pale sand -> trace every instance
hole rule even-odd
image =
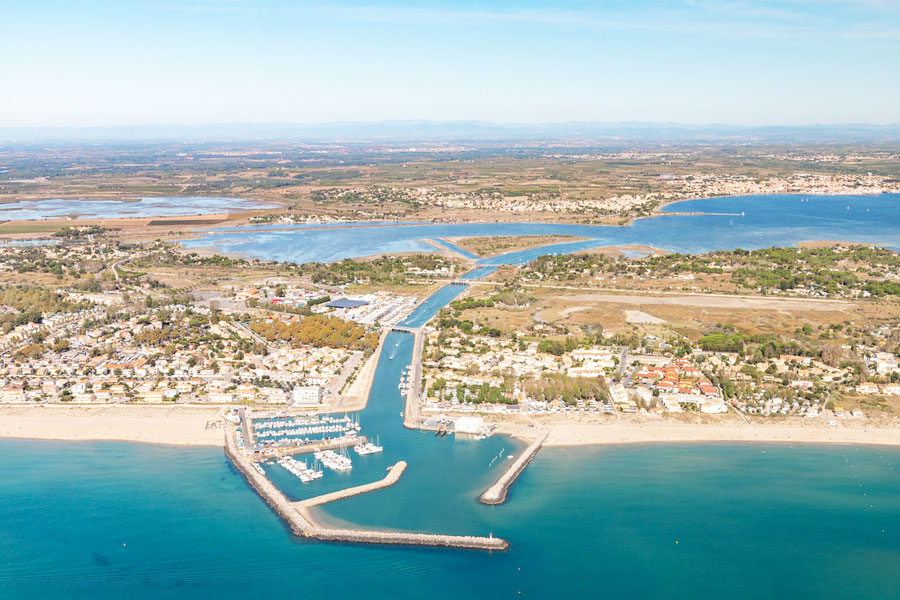
[[[625,310],[626,323],[648,324],[663,324],[667,322],[665,320],[641,311],[631,310]]]
[[[849,426],[837,426],[831,427],[826,424],[812,426],[792,425],[756,425],[734,424],[725,425],[670,423],[627,423],[593,424],[567,423],[553,425],[544,446],[569,446],[599,444],[615,444],[657,442],[774,442],[900,445],[900,427],[873,428],[857,422]]]
[[[206,423],[220,420],[223,409],[219,407],[183,406],[116,405],[72,406],[50,405],[42,406],[0,405],[0,437],[88,441],[97,440],[113,440],[189,446],[222,446],[224,436],[222,427],[206,429]],[[571,446],[601,444],[698,442],[768,442],[900,445],[900,426],[868,426],[863,422],[845,420],[842,424],[832,427],[821,421],[798,424],[764,425],[732,422],[727,424],[699,424],[660,421],[605,423],[557,423],[549,425],[550,433],[544,446]],[[528,427],[522,424],[503,423],[498,431],[528,440],[548,426]]]
[[[644,252],[650,255],[657,255],[661,256],[669,253],[664,250],[650,246],[630,244],[624,245],[616,245],[596,247],[573,253],[577,255],[590,254],[598,254],[611,257],[619,257],[624,256],[626,250]]]
[[[391,328],[384,328],[376,348],[366,362],[361,365],[355,379],[350,383],[345,392],[339,396],[330,409],[323,412],[354,412],[362,410],[366,407],[377,367],[386,338]]]
[[[638,305],[677,305],[707,308],[720,308],[799,311],[844,311],[854,307],[853,303],[839,300],[804,298],[788,298],[718,295],[714,294],[666,295],[651,295],[595,293],[565,297],[568,301],[619,303]]]
[[[188,446],[222,446],[225,440],[222,427],[206,429],[206,423],[218,420],[223,410],[219,407],[185,406],[109,405],[77,406],[49,405],[37,406],[7,405],[0,407],[0,437],[88,441],[99,440],[112,440]]]

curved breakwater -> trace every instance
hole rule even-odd
[[[256,492],[289,527],[296,536],[324,541],[392,545],[436,546],[483,550],[505,550],[509,545],[504,539],[492,537],[466,536],[388,531],[327,528],[317,523],[310,513],[310,508],[388,487],[398,482],[407,465],[402,460],[393,466],[386,477],[379,481],[323,495],[297,502],[291,502],[269,479],[252,468],[251,463],[236,446],[233,430],[228,429],[225,435],[225,454]]]
[[[533,459],[541,448],[549,433],[545,431],[538,436],[519,457],[515,458],[513,462],[494,484],[482,493],[478,500],[483,504],[492,505],[501,504],[505,502],[510,487]]]

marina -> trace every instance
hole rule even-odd
[[[234,429],[227,429],[225,440],[225,454],[258,494],[285,522],[294,534],[301,537],[325,541],[361,544],[435,546],[479,550],[506,550],[509,546],[506,541],[491,534],[485,537],[370,530],[333,528],[320,525],[312,515],[311,509],[340,500],[389,487],[397,483],[408,465],[403,460],[393,465],[386,476],[381,480],[296,502],[292,502],[266,477],[258,471],[237,446]]]
[[[342,435],[337,450],[318,447],[313,453],[316,464],[333,471],[347,473],[354,467],[346,450],[349,446],[360,456],[383,453],[384,447],[358,437],[362,427],[358,419],[349,416],[272,414],[252,416],[242,411],[241,427],[226,433],[226,453],[257,491],[290,526],[294,534],[329,541],[352,541],[368,543],[395,543],[419,545],[438,545],[482,549],[505,549],[508,543],[490,535],[486,538],[463,536],[436,536],[431,534],[346,531],[318,528],[309,515],[308,508],[394,485],[406,467],[406,461],[396,462],[382,481],[340,490],[290,504],[284,495],[267,477],[257,463],[248,462],[244,448],[243,432],[249,430],[256,440],[251,453],[270,452],[284,447],[307,448],[318,442],[332,442],[330,435]],[[394,326],[394,345],[382,343],[382,353],[389,353],[385,368],[407,348],[405,336],[413,335],[412,353],[406,365],[399,368],[397,388],[407,410],[401,413],[404,427],[422,428],[423,424],[415,409],[421,385],[421,357],[424,339],[422,327],[443,306],[458,295],[464,286],[450,283],[425,300],[400,326]],[[535,455],[546,437],[545,432],[501,474],[500,479],[479,498],[482,503],[497,504],[504,501],[509,487]],[[285,455],[278,459],[278,464],[294,475],[304,484],[322,477],[322,471],[308,468],[307,463]],[[442,438],[455,431],[455,422],[438,420],[434,428],[434,437]],[[470,437],[477,441],[486,439],[490,433],[482,432]],[[488,466],[492,467],[506,453],[504,447]],[[481,268],[467,275],[474,278],[483,275]]]
[[[372,443],[368,442],[358,444],[353,448],[356,453],[362,456],[366,455],[379,453],[383,451],[383,447],[377,444],[377,440],[376,443]]]
[[[308,467],[306,462],[297,460],[292,457],[286,456],[278,459],[277,463],[285,469],[297,477],[302,483],[307,483],[320,478],[324,475],[323,471]],[[252,463],[257,467],[259,463]],[[265,475],[264,471],[259,474]],[[260,472],[261,468],[256,471]]]
[[[324,466],[335,471],[349,471],[352,467],[352,461],[348,456],[342,453],[338,453],[331,450],[325,450],[314,453],[314,458]]]
[[[290,416],[283,414],[272,416],[246,416],[246,428],[253,440],[252,452],[263,453],[286,448],[310,448],[314,446],[313,452],[321,450],[321,446],[335,444],[339,447],[355,444],[359,438],[361,428],[358,421],[346,415],[339,417],[331,415],[303,414]]]

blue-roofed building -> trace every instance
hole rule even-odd
[[[345,298],[341,298],[327,303],[326,306],[331,308],[348,309],[356,308],[370,304],[366,301],[358,300],[353,300]]]

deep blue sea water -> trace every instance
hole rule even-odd
[[[512,235],[543,235],[556,234],[590,238],[583,241],[561,243],[480,260],[482,264],[519,264],[527,262],[542,254],[558,254],[607,245],[643,244],[671,251],[697,253],[711,250],[740,248],[751,249],[809,241],[834,240],[882,244],[896,250],[900,249],[900,193],[863,196],[809,196],[777,195],[734,197],[687,201],[668,206],[664,212],[732,213],[663,216],[638,220],[628,227],[572,225],[544,223],[416,224],[386,226],[313,228],[304,225],[288,226],[250,226],[215,230],[183,243],[188,248],[215,246],[226,252],[239,253],[263,259],[294,262],[329,261],[387,253],[436,251],[426,240],[452,237]]]
[[[479,442],[402,428],[403,399],[397,385],[414,349],[412,336],[394,331],[386,339],[367,408],[358,415],[365,434],[379,437],[384,453],[354,459],[353,471],[305,485],[274,464],[266,472],[289,496],[298,499],[381,478],[388,466],[403,458],[410,464],[402,479],[391,488],[328,505],[320,517],[335,524],[459,534],[497,534],[512,543],[509,551],[492,554],[458,550],[335,545],[295,539],[218,451],[119,443],[86,443],[0,440],[0,598],[269,598],[688,598],[900,598],[900,449],[846,446],[723,444],[632,445],[542,450],[512,489],[509,502],[496,508],[479,505],[475,499],[522,446],[500,435]],[[744,222],[728,226],[714,220],[703,239],[726,243],[728,229],[736,247],[748,239],[767,240],[759,246],[811,239],[846,239],[890,243],[900,223],[885,197],[863,197],[861,209],[880,218],[849,216],[829,204],[798,225],[795,206],[756,232]],[[277,252],[294,235],[295,250],[310,256],[301,243],[327,244],[315,260],[323,260],[329,237],[345,238],[347,229],[337,228],[309,239],[299,230],[282,238],[253,238],[258,252]],[[420,326],[463,289],[450,284],[420,306],[405,323]],[[353,232],[356,237],[376,234],[365,243],[383,243],[382,231],[409,231],[416,227],[373,228]],[[642,220],[634,228],[675,219],[722,219],[711,215]],[[479,278],[496,267],[482,266],[465,276]],[[525,260],[520,252],[491,262]],[[725,210],[712,201],[705,211]]]

